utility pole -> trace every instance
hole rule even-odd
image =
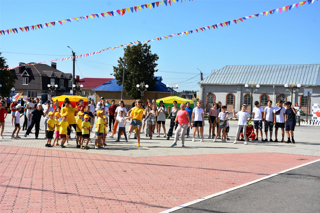
[[[75,93],[73,85],[75,85],[75,62],[76,58],[75,57],[75,53],[71,47],[69,46],[67,46],[68,48],[72,50],[73,60],[73,69],[72,84],[72,92],[73,96]]]
[[[125,74],[126,64],[125,59],[123,64],[122,62],[123,70],[122,84],[121,97],[121,101],[123,101],[123,97],[124,83],[124,78]]]
[[[198,68],[197,68],[200,72],[200,78],[201,82],[203,79],[203,75],[202,71]]]

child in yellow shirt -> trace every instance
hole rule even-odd
[[[102,147],[106,146],[107,145],[105,141],[106,141],[107,132],[108,122],[108,118],[105,116],[103,116],[104,124],[104,134],[102,142],[103,141]]]
[[[96,124],[96,135],[95,148],[96,149],[100,148],[101,146],[104,134],[104,127],[103,114],[104,112],[100,110],[97,113],[98,118]]]
[[[67,132],[68,128],[69,128],[72,133],[72,129],[69,126],[69,124],[66,119],[68,114],[67,113],[63,113],[65,114],[62,114],[62,120],[59,124],[60,128],[59,129],[59,134],[60,138],[62,138],[61,144],[60,147],[62,148],[66,148],[66,146],[64,146],[64,145],[66,141]]]
[[[47,142],[45,146],[47,147],[51,147],[51,141],[53,138],[54,131],[55,125],[55,120],[53,118],[53,112],[49,112],[49,115],[48,113],[49,118],[47,122]]]
[[[82,121],[83,123],[82,119],[84,114],[82,114],[84,113],[80,111],[77,116],[76,123],[76,138],[77,148],[81,148],[82,134]]]
[[[54,119],[55,123],[55,138],[52,145],[53,146],[54,146],[56,142],[56,146],[59,146],[59,126],[60,128],[59,123],[60,114],[59,112],[55,112],[55,121]]]
[[[89,146],[88,146],[90,138],[91,124],[89,121],[90,116],[86,114],[84,117],[84,121],[82,123],[82,133],[81,148],[83,148],[83,143],[85,139],[87,139],[85,149],[89,149]]]

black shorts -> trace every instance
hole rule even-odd
[[[77,137],[78,136],[82,136],[82,132],[76,132]]]
[[[14,125],[16,126],[14,127],[20,127],[20,124],[18,123]]]
[[[229,133],[229,127],[226,127],[226,133]]]
[[[265,132],[268,132],[268,128],[270,132],[273,132],[273,122],[271,121],[265,121],[265,126],[264,124],[265,128]]]
[[[157,121],[158,124],[165,124],[165,121]]]
[[[53,139],[54,131],[47,131],[47,136],[46,134],[47,138],[48,139]]]
[[[287,122],[286,125],[285,130],[288,131],[294,131],[295,127],[295,122]]]
[[[73,127],[76,132],[76,124],[71,124],[69,125],[70,129],[68,127],[67,130],[67,135],[70,136],[72,127]]]
[[[90,135],[88,134],[84,134],[81,136],[85,139],[88,139]]]
[[[284,123],[276,123],[275,126],[277,128],[284,128]]]
[[[262,121],[261,120],[258,120],[254,121],[254,129],[262,129]]]
[[[192,126],[197,127],[202,127],[202,121],[194,121],[194,125]]]
[[[210,122],[213,123],[216,121],[216,117],[214,116],[210,116]]]

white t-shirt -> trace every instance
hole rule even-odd
[[[165,109],[163,110],[167,111],[165,106],[161,107],[159,105],[158,110],[159,114],[157,120],[158,121],[165,121],[166,120],[166,116],[164,112],[162,111],[160,112],[161,109]]]
[[[149,116],[149,113],[153,110],[149,108],[148,110],[146,109],[147,112],[146,117],[148,117],[148,119],[145,119],[145,121],[149,121],[151,116]],[[148,116],[149,116],[149,117]]]
[[[225,112],[226,113],[220,112],[219,111],[218,119],[219,117],[220,121],[222,121],[226,120],[226,117],[227,113]]]
[[[95,111],[95,106],[91,104],[89,105],[90,109],[90,112],[94,113]]]
[[[263,111],[264,111],[262,107],[260,106],[259,108],[255,107],[254,107],[252,112],[254,113],[254,120],[262,120],[262,115]]]
[[[194,117],[194,121],[202,121],[203,119],[202,115],[203,111],[203,109],[201,108],[196,107],[193,109]]]
[[[294,109],[296,109],[297,114],[295,115],[300,116],[300,107],[294,107]]]
[[[27,102],[27,107],[30,108],[34,108],[34,103],[29,102],[28,104]],[[34,109],[27,109],[27,118],[29,115],[33,110]],[[31,114],[31,116],[32,116],[32,115]]]
[[[125,107],[121,108],[122,107],[118,106],[115,111],[117,114],[118,117],[120,111],[124,111],[125,114],[127,114],[127,111]]]
[[[238,117],[238,125],[247,125],[247,118],[250,118],[250,113],[249,113],[245,111],[246,112],[240,111],[235,115]]]
[[[16,124],[19,124],[20,122],[20,113],[21,112],[17,111],[16,110],[15,117]]]
[[[267,114],[265,115],[266,121],[268,121],[273,122],[274,120],[273,114],[274,108],[273,107],[269,107],[267,106],[264,110],[264,112]]]
[[[48,113],[47,113],[45,118],[48,119],[49,119],[49,114],[48,116],[49,112],[54,112],[54,111],[53,107],[49,107],[49,109]],[[43,112],[45,113],[47,111],[47,107],[45,104],[43,107]]]
[[[282,108],[279,115],[276,115],[276,123],[284,123],[285,121],[284,116],[284,112],[285,114],[286,109],[287,108],[283,107]],[[281,107],[276,106],[274,109],[274,113],[280,109]]]
[[[124,125],[125,117],[123,117],[117,116],[116,120],[118,121],[118,126],[121,127],[126,127]]]

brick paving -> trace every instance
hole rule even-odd
[[[274,153],[244,153],[163,156],[131,157],[79,152],[0,145],[0,212],[159,212],[208,195],[296,166],[306,163],[319,158],[315,156]]]

